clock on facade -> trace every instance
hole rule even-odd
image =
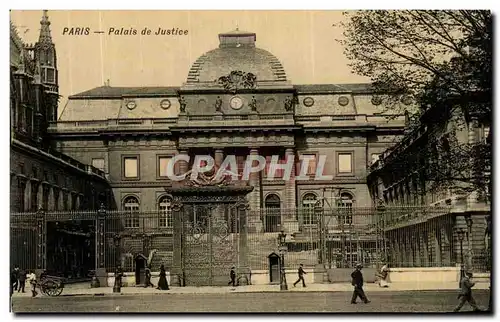
[[[128,101],[126,105],[129,110],[131,110],[135,108],[136,107],[136,103],[133,101]]]
[[[230,105],[232,109],[239,110],[243,106],[243,102],[242,98],[238,96],[235,96],[230,99]]]
[[[171,106],[171,104],[170,100],[166,99],[165,99],[160,102],[160,106],[161,108],[166,110],[167,109]]]

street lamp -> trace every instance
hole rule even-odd
[[[464,267],[463,248],[463,240],[465,236],[465,231],[461,228],[457,230],[457,234],[460,244],[460,254],[461,258],[460,275],[460,280],[462,279],[464,275]],[[459,282],[459,288],[460,286],[460,281]]]
[[[284,291],[288,290],[286,279],[285,268],[284,256],[287,250],[286,241],[286,235],[283,230],[282,230],[278,236],[278,248],[280,256],[280,291]]]
[[[120,262],[121,257],[120,250],[121,236],[117,234],[113,237],[114,242],[116,255],[115,274],[113,293],[120,293],[121,291],[122,280],[123,272],[121,268],[121,264]]]

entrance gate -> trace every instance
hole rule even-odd
[[[220,285],[227,284],[229,272],[232,266],[238,266],[238,248],[239,234],[237,212],[234,206],[229,204],[216,204],[200,205],[197,204],[189,206],[185,206],[185,211],[183,215],[184,223],[184,239],[183,266],[186,285]]]
[[[230,268],[234,266],[240,279],[248,280],[247,244],[246,215],[247,202],[245,195],[254,188],[250,187],[220,186],[206,186],[204,187],[187,187],[171,188],[167,190],[172,195],[173,203],[172,209],[174,217],[174,258],[172,272],[172,285],[176,284],[183,286],[228,285]]]

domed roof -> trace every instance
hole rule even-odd
[[[285,72],[279,60],[268,51],[255,47],[256,34],[254,33],[236,30],[227,33],[219,34],[220,43],[218,48],[210,51],[199,57],[193,64],[189,72],[187,80],[187,84],[193,84],[209,82],[212,83],[220,77],[229,75],[233,71],[241,71],[245,73],[251,73],[255,75],[257,82],[283,82],[287,81]]]

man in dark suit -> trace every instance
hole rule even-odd
[[[20,270],[18,278],[19,282],[18,291],[19,292],[25,293],[25,289],[26,275],[27,274],[25,270],[23,269],[24,270]]]
[[[231,285],[231,283],[233,287],[236,286],[236,276],[235,269],[234,265],[231,269],[230,274],[230,280],[228,284],[229,285]]]
[[[15,279],[15,281],[13,285],[13,290],[16,291],[17,291],[19,284],[19,280],[18,282],[19,276],[19,268],[17,264],[16,266],[15,264],[14,269],[12,272],[12,279]]]
[[[18,276],[18,275],[15,269],[10,272],[10,296],[12,296],[15,289],[15,286],[17,290]]]
[[[478,307],[473,297],[472,296],[472,288],[475,284],[475,283],[471,281],[471,279],[473,275],[471,272],[466,272],[466,276],[465,276],[461,279],[460,284],[461,289],[458,298],[460,301],[456,308],[455,306],[454,312],[458,312],[463,306],[466,302],[469,302],[474,311],[481,311]]]
[[[300,264],[300,266],[298,270],[298,280],[293,284],[294,288],[298,282],[302,281],[303,287],[306,287],[305,281],[303,275],[306,274],[307,274],[303,269],[303,264]]]
[[[370,303],[370,302],[367,298],[363,290],[363,276],[361,271],[362,267],[362,265],[361,264],[357,264],[355,269],[352,273],[351,275],[352,279],[352,284],[354,287],[353,295],[351,300],[351,304],[356,304],[357,297],[361,297],[359,298],[365,303]]]

